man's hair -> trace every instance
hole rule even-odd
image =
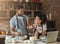
[[[23,5],[19,4],[17,4],[16,6],[16,10],[17,8],[18,10],[24,8]]]

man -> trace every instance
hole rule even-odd
[[[10,30],[12,34],[19,36],[23,35],[27,35],[27,28],[28,22],[28,18],[25,14],[24,16],[24,9],[22,5],[18,5],[20,6],[17,6],[17,10],[16,15],[11,18],[10,23]]]

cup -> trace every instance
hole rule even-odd
[[[8,41],[12,39],[12,36],[7,36],[6,35],[5,40],[9,40]]]
[[[15,38],[12,38],[12,44],[15,44]]]

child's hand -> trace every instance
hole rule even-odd
[[[34,35],[37,39],[38,37],[39,36],[37,31],[36,30]]]
[[[31,26],[30,24],[29,29],[33,29],[34,28],[32,24]]]
[[[42,30],[41,27],[37,27],[37,30]]]

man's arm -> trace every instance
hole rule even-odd
[[[20,36],[19,35],[21,34],[19,32],[15,32],[15,28],[11,27],[10,28],[10,32],[14,35]]]
[[[28,30],[30,25],[29,21],[29,17],[25,15],[24,15],[26,19],[27,27]]]
[[[29,18],[27,21],[27,26],[29,26]]]
[[[19,32],[15,32],[15,26],[16,28],[15,21],[13,18],[10,20],[10,32],[15,35],[20,35],[20,33]]]
[[[13,34],[15,34],[14,30],[16,29],[12,27],[10,27],[10,32]]]

